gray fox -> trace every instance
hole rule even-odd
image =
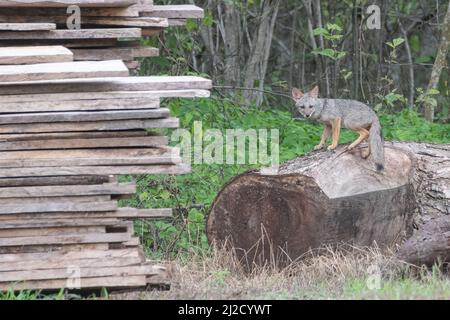
[[[347,148],[351,150],[368,138],[369,148],[367,153],[362,156],[367,159],[371,153],[376,166],[377,171],[383,171],[385,166],[384,145],[380,122],[374,111],[368,106],[360,102],[352,100],[324,99],[319,99],[319,88],[315,87],[313,90],[305,94],[295,87],[292,91],[292,96],[296,103],[296,107],[300,114],[306,118],[316,120],[326,125],[320,144],[315,147],[314,150],[320,150],[325,146],[329,137],[332,133],[332,145],[328,147],[328,150],[335,150],[338,145],[341,126],[356,132],[360,135],[358,139]]]

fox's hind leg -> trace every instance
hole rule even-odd
[[[348,147],[348,150],[352,150],[355,148],[365,140],[369,137],[369,132],[367,129],[361,128],[360,128],[352,130],[360,134],[359,138],[353,143]]]

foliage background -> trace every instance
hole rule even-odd
[[[385,139],[390,140],[450,143],[448,70],[444,67],[438,90],[428,91],[427,87],[438,47],[440,35],[448,1],[420,1],[306,0],[271,1],[267,0],[197,0],[192,2],[206,9],[206,17],[201,21],[189,20],[186,28],[171,28],[159,39],[145,39],[143,44],[160,47],[161,57],[142,60],[141,74],[199,75],[213,78],[215,86],[211,99],[177,99],[164,102],[181,121],[181,127],[192,129],[194,121],[202,121],[204,129],[280,129],[280,159],[284,161],[309,153],[320,138],[322,128],[318,124],[294,120],[289,92],[293,86],[307,89],[319,84],[323,97],[359,99],[373,106],[381,117]],[[164,221],[139,221],[136,229],[149,255],[156,258],[169,258],[182,253],[204,251],[208,249],[205,227],[205,221],[210,205],[224,184],[233,177],[255,167],[234,165],[193,165],[192,173],[184,176],[145,176],[133,177],[138,180],[139,194],[133,199],[122,204],[142,208],[175,208],[175,218]],[[365,9],[371,4],[378,4],[382,9],[382,30],[367,30]],[[425,101],[436,105],[436,119],[433,124],[422,117],[422,108]],[[347,143],[356,138],[353,133],[344,130],[340,143]],[[187,0],[165,1],[154,1],[158,4],[182,4]]]

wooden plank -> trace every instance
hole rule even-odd
[[[9,160],[13,160],[26,161],[20,164],[26,164],[29,162],[43,160],[52,160],[57,161],[61,159],[75,160],[80,159],[92,159],[96,160],[118,158],[131,161],[134,159],[158,157],[179,157],[180,151],[178,148],[172,147],[162,147],[158,148],[116,148],[94,149],[81,149],[59,150],[43,150],[21,151],[17,151],[5,152],[0,154],[0,161],[4,161],[1,166],[5,165]]]
[[[164,31],[164,28],[149,27],[147,28],[142,28],[141,33],[142,31],[142,36],[145,37],[157,36]]]
[[[0,65],[34,64],[47,63],[68,62],[73,61],[73,53],[69,50],[62,46],[36,46],[32,47],[0,47]]]
[[[138,0],[0,0],[0,7],[48,7],[53,8],[58,7],[62,7],[66,8],[71,5],[76,5],[80,7],[127,7],[138,3]]]
[[[106,243],[96,243],[92,244],[86,243],[81,244],[57,244],[47,245],[43,244],[39,245],[15,246],[3,247],[0,246],[0,254],[18,254],[39,253],[41,254],[49,252],[61,252],[76,251],[78,252],[88,250],[109,250],[110,244]]]
[[[35,270],[68,268],[75,265],[80,268],[93,267],[97,268],[106,267],[123,267],[137,265],[143,260],[139,257],[112,258],[108,257],[109,258],[84,259],[64,261],[59,259],[43,260],[37,260],[27,261],[27,263],[20,261],[4,263],[0,263],[0,272],[9,271],[14,271]]]
[[[177,165],[160,165],[110,166],[91,166],[69,167],[46,167],[24,168],[0,168],[0,175],[4,177],[41,176],[57,175],[59,176],[70,175],[127,175],[156,174],[186,174],[191,172],[191,165],[179,164]],[[99,211],[111,211],[111,209],[106,205]],[[77,211],[88,211],[88,208],[82,208],[83,210],[81,208]],[[75,211],[75,205],[73,209],[68,206],[67,210]],[[11,207],[12,208],[6,208],[3,211],[13,210],[15,208]],[[94,205],[97,211],[97,204]],[[55,211],[58,211],[55,205]],[[0,212],[3,210],[0,207]],[[12,214],[13,212],[8,212]]]
[[[50,236],[58,236],[70,234],[76,234],[80,235],[85,234],[102,233],[106,233],[105,226],[89,226],[87,227],[58,227],[38,228],[16,229],[0,229],[0,239],[10,238],[27,237]]]
[[[0,263],[6,264],[8,263],[20,261],[26,261],[47,260],[74,261],[85,259],[87,260],[96,259],[121,258],[128,258],[139,257],[144,259],[143,252],[137,248],[126,248],[128,249],[106,250],[94,250],[88,249],[80,251],[76,251],[72,250],[68,251],[51,251],[43,253],[27,253],[5,254],[0,255]]]
[[[6,114],[0,114],[0,124],[19,124],[42,123],[71,122],[79,121],[81,122],[104,121],[123,120],[146,119],[155,119],[166,118],[170,116],[170,112],[169,109],[163,108],[158,109],[128,110],[89,111],[83,111],[79,112],[75,111],[61,112],[24,113]]]
[[[9,187],[32,186],[40,186],[63,185],[85,185],[100,184],[109,182],[109,178],[108,175],[103,176],[97,175],[86,175],[84,176],[80,175],[78,176],[55,176],[33,177],[21,177],[23,176],[12,178],[0,178],[0,187]]]
[[[0,66],[0,82],[40,81],[42,80],[65,79],[83,78],[110,77],[127,77],[129,73],[127,68],[121,60],[110,60],[108,61],[90,61],[72,62],[50,63],[26,65],[14,65]]]
[[[94,185],[50,186],[28,187],[0,188],[0,198],[9,198],[20,197],[24,198],[45,197],[81,196],[104,195],[130,195],[136,192],[136,183],[125,183],[121,184],[115,183],[105,183],[107,184]]]
[[[33,102],[20,102],[4,103],[0,104],[0,113],[7,113],[37,112],[66,111],[94,111],[117,110],[156,109],[160,107],[160,103],[158,99],[136,98],[129,98],[125,99],[114,99],[92,100],[71,100],[67,101],[57,100],[53,100]]]
[[[8,95],[0,96],[0,108],[3,104],[14,103],[37,102],[47,102],[48,104],[55,103],[55,101],[64,101],[68,103],[71,101],[90,101],[103,100],[112,101],[117,100],[140,99],[156,100],[160,98],[173,98],[177,97],[184,98],[208,98],[210,95],[210,91],[206,90],[197,90],[188,90],[138,91],[121,91],[99,92],[86,91],[86,92],[59,93],[39,94],[28,94]]]
[[[74,219],[72,220],[81,219],[124,219],[128,220],[145,219],[160,219],[171,218],[173,214],[173,209],[147,209],[125,208],[120,208],[116,210],[108,212],[96,212],[74,213],[44,213],[26,214],[22,214],[3,216],[0,215],[0,221],[2,221],[32,219]]]
[[[0,142],[7,142],[48,140],[82,139],[91,139],[114,138],[121,139],[121,138],[144,137],[149,136],[147,137],[160,136],[156,133],[148,132],[144,130],[131,130],[127,131],[98,131],[76,132],[66,132],[48,133],[14,134],[6,134],[0,135]]]
[[[122,17],[118,18],[112,17],[105,18],[101,17],[85,17],[82,19],[82,23],[90,25],[95,25],[117,27],[134,27],[143,28],[152,27],[160,29],[161,28],[166,28],[170,25],[168,19],[159,17]]]
[[[101,234],[98,233],[94,234],[70,234],[55,236],[45,236],[27,237],[5,238],[0,238],[0,246],[4,247],[13,246],[25,246],[29,245],[33,246],[40,245],[63,244],[80,244],[87,243],[91,244],[98,243],[118,243],[125,242],[129,240],[129,235],[126,233],[107,233]],[[1,282],[4,278],[0,276]]]
[[[97,49],[73,49],[74,59],[78,61],[89,61],[108,60],[119,59],[125,61],[132,60],[139,57],[154,57],[159,56],[159,49],[152,47],[131,47],[127,48],[119,48]]]
[[[56,28],[56,24],[52,23],[0,23],[0,31],[44,31],[55,30]]]
[[[39,203],[25,204],[20,204],[22,203],[4,205],[0,206],[0,214],[6,215],[20,213],[37,213],[42,212],[46,213],[55,212],[83,212],[92,211],[95,207],[95,211],[113,211],[118,208],[117,201],[97,202],[74,203],[68,202],[56,203],[58,202],[47,202],[43,201]]]
[[[38,203],[46,203],[53,202],[61,204],[65,203],[69,203],[69,202],[74,204],[79,203],[99,203],[108,202],[112,199],[110,195],[96,195],[94,196],[76,196],[54,197],[34,197],[24,198],[20,197],[8,198],[0,198],[0,206],[9,206],[26,205],[30,205]]]
[[[82,92],[90,92],[95,91],[99,92],[120,91],[160,91],[183,90],[208,90],[212,88],[212,84],[211,80],[199,77],[189,76],[181,76],[177,77],[167,76],[152,76],[148,77],[133,77],[111,78],[72,79],[40,81],[29,81],[6,83],[0,84],[0,95],[32,94]]]
[[[80,268],[80,274],[81,278],[101,277],[118,276],[128,276],[143,275],[147,276],[152,275],[156,275],[166,273],[165,267],[146,265],[144,266],[114,267],[98,268],[92,268],[88,267],[84,268]],[[66,268],[61,269],[33,270],[1,272],[0,277],[0,282],[13,282],[18,281],[41,280],[68,279],[71,275],[70,271]]]
[[[88,131],[86,135],[73,133],[58,133],[50,134],[0,135],[0,150],[4,151],[25,150],[40,150],[63,149],[81,149],[102,148],[125,147],[153,147],[166,146],[168,143],[168,137],[155,134],[153,135],[147,135],[145,131],[120,131],[116,132],[97,132],[100,133],[105,133],[105,135],[97,134],[94,135]]]
[[[19,38],[20,39],[4,39],[0,41],[2,46],[49,46],[62,45],[67,48],[86,48],[84,47],[93,48],[99,48],[121,46],[121,44],[125,43],[128,45],[139,45],[134,41],[126,39],[128,41],[121,41],[117,38],[102,38],[92,39],[88,38],[80,39],[42,39],[38,38],[34,39],[27,39],[23,40]]]
[[[175,148],[158,148],[136,149],[130,148],[128,149],[84,149],[32,151],[15,151],[3,153],[0,157],[0,168],[14,168],[18,169],[39,168],[44,170],[44,168],[65,167],[98,166],[128,166],[173,165],[180,164],[182,161],[179,155],[179,150]]]
[[[82,17],[92,16],[95,17],[139,17],[139,9],[133,5],[129,7],[115,8],[97,8],[93,7],[89,8],[83,8],[82,13]],[[67,11],[67,6],[59,8],[41,7],[28,8],[26,7],[20,7],[20,17],[30,16],[34,17],[39,16],[45,16],[49,17],[56,16],[68,16]],[[3,7],[1,10],[1,14],[7,16],[13,16],[18,17],[17,8],[13,8]]]
[[[22,219],[18,220],[4,220],[0,225],[0,230],[10,229],[34,229],[62,227],[64,228],[73,227],[81,227],[100,226],[104,227],[108,226],[112,226],[119,227],[124,226],[124,221],[116,219]]]
[[[175,118],[167,118],[166,119],[136,120],[101,121],[93,122],[76,122],[52,123],[22,124],[0,125],[0,134],[21,133],[46,133],[55,132],[78,131],[78,132],[85,131],[90,131],[97,130],[101,131],[122,130],[144,129],[161,128],[179,128],[179,120]]]
[[[82,279],[80,283],[83,289],[91,289],[112,288],[116,289],[127,288],[142,288],[146,286],[146,276],[121,276],[117,277],[98,277]],[[6,291],[13,290],[17,291],[22,290],[59,290],[62,288],[66,288],[73,283],[66,280],[40,280],[34,281],[8,283],[0,283],[0,290]]]
[[[142,30],[139,28],[107,28],[103,29],[80,29],[68,30],[64,29],[45,31],[28,31],[24,32],[6,31],[0,33],[0,40],[33,40],[56,39],[60,40],[77,39],[107,39],[130,38],[140,38],[142,35]]]
[[[91,28],[98,28],[107,26],[112,27],[126,27],[139,28],[143,27],[166,28],[169,26],[169,22],[167,18],[153,17],[122,17],[86,16],[82,14],[81,17],[81,27],[84,29],[87,24]],[[37,30],[52,30],[56,29],[56,24],[61,25],[65,25],[68,18],[68,14],[58,15],[51,15],[53,16],[45,15],[40,16],[38,15],[7,15],[0,11],[0,21],[12,25],[14,24],[18,30],[12,29],[14,31],[27,31],[26,29],[22,30],[19,28],[25,28],[27,24],[34,24],[37,26],[42,26],[42,29],[34,29]],[[53,29],[49,28],[51,25],[55,26]],[[34,30],[30,28],[30,31]]]
[[[199,19],[204,18],[204,10],[201,8],[194,5],[153,5],[150,10],[145,10],[140,12],[140,15],[144,17],[159,17],[173,19],[186,19],[190,18]]]

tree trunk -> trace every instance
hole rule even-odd
[[[240,13],[235,3],[225,3],[224,6],[225,12],[224,14],[222,36],[224,44],[225,57],[224,74],[224,84],[230,86],[236,87],[241,85],[240,59],[241,55],[240,51],[242,46],[241,35],[242,34]]]
[[[249,88],[256,88],[260,91],[251,91],[251,90],[244,92],[244,96],[249,102],[254,101],[259,107],[263,101],[263,95],[262,90],[264,87],[269,57],[272,44],[273,35],[276,19],[278,15],[280,0],[264,0],[261,4],[260,22],[256,32],[256,36],[253,40],[253,46],[247,62],[244,83],[244,87]]]
[[[359,246],[369,246],[375,243],[383,249],[401,244],[406,238],[414,239],[430,221],[436,221],[450,212],[450,145],[434,145],[411,143],[386,143],[386,170],[383,174],[376,173],[372,160],[362,160],[361,155],[364,148],[345,153],[342,145],[336,153],[318,152],[293,160],[281,166],[278,175],[264,176],[254,171],[237,177],[225,187],[214,202],[208,219],[207,230],[210,242],[219,244],[228,243],[234,247],[242,260],[250,266],[255,263],[262,264],[276,261],[282,265],[300,257],[310,250],[329,244],[348,243]],[[450,244],[447,240],[444,245],[447,256],[450,257]],[[416,234],[413,226],[420,226]]]
[[[447,57],[450,44],[450,1],[449,4],[444,22],[443,23],[443,27],[441,40],[437,55],[433,68],[430,80],[428,87],[428,91],[439,88],[438,87],[442,71],[447,64]],[[434,122],[435,109],[433,105],[429,103],[425,103],[425,118],[429,121]]]

